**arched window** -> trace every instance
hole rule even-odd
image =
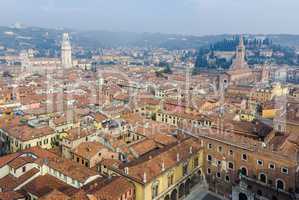
[[[284,182],[282,180],[278,179],[276,182],[276,188],[279,190],[284,190]]]
[[[259,180],[264,183],[268,182],[267,181],[267,178],[265,174],[264,173],[260,173],[259,176]]]
[[[247,176],[248,175],[247,170],[245,167],[242,167],[241,170],[241,174],[245,176]]]
[[[185,190],[185,186],[183,182],[179,187],[179,198],[182,198],[184,196]]]

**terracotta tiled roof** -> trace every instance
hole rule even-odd
[[[120,198],[130,190],[134,190],[135,188],[133,184],[124,178],[122,177],[114,177],[112,181],[97,191],[93,193],[93,196],[100,200],[115,200]]]
[[[155,141],[155,142],[159,144],[166,145],[172,144],[176,142],[177,142],[177,140],[174,136],[160,133],[157,133],[153,134],[147,137],[149,138]]]
[[[14,200],[25,199],[25,195],[22,194],[18,192],[14,191],[10,191],[6,192],[0,192],[0,199],[3,200]]]
[[[66,135],[65,139],[72,141],[83,138],[87,136],[89,136],[95,133],[96,130],[94,129],[84,129],[78,128],[74,128],[67,131],[67,137]]]
[[[130,150],[131,148],[135,154],[136,153],[139,155],[137,156],[141,156],[145,154],[150,152],[151,151],[158,149],[159,147],[154,141],[149,139],[146,139],[142,141],[137,143],[130,146]]]
[[[122,162],[120,160],[110,159],[104,159],[100,162],[101,164],[102,165],[114,168],[119,168],[119,167]]]
[[[73,195],[71,196],[71,200],[91,200],[85,192],[85,191],[81,189],[82,190],[80,190]]]
[[[98,142],[84,142],[80,144],[74,149],[73,148],[73,153],[81,157],[88,159],[90,159],[98,154],[100,150],[104,149],[105,147],[101,144]]]
[[[19,157],[8,163],[9,166],[14,169],[17,169],[28,163],[30,163],[34,162],[35,159],[34,158],[29,156],[24,156],[26,157]]]
[[[70,198],[70,197],[63,193],[55,189],[56,190],[54,190],[48,194],[38,199],[43,200],[69,200]]]
[[[39,176],[24,186],[22,189],[29,193],[30,193],[38,197],[42,197],[50,193],[54,190],[57,190],[66,194],[66,195],[70,195],[74,193],[77,189],[76,189],[54,177],[49,175],[45,175],[43,176]]]
[[[49,127],[33,128],[30,127],[26,125],[22,125],[20,126],[16,126],[8,128],[3,129],[11,136],[22,141],[28,141],[33,139],[38,138],[52,134],[54,134],[54,130]]]
[[[93,176],[97,176],[98,175],[97,172],[94,171],[72,161],[66,159],[60,158],[56,157],[58,158],[50,158],[48,161],[48,166],[56,170],[65,175],[81,182],[82,183],[83,183],[89,178]]]
[[[17,178],[10,174],[6,176],[1,179],[0,180],[0,189],[1,187],[3,191],[11,191],[15,189],[18,186],[23,183],[36,174],[39,173],[39,170],[35,168],[34,168]]]
[[[105,115],[100,113],[96,113],[94,116],[95,120],[96,121],[100,123],[100,122],[104,122],[103,121],[108,119],[109,118]]]
[[[199,141],[197,139],[189,138],[176,145],[175,145],[169,149],[151,158],[151,156],[147,159],[142,162],[139,161],[137,164],[132,163],[128,163],[127,165],[129,173],[129,177],[130,176],[136,180],[143,182],[143,178],[144,174],[146,174],[147,180],[148,182],[160,175],[162,173],[163,173],[161,165],[164,162],[165,169],[168,169],[178,164],[177,157],[178,153],[179,155],[180,162],[186,161],[187,159],[196,153],[201,149],[201,145]],[[190,149],[192,146],[192,153],[190,153]],[[123,169],[127,166],[125,165],[124,164]]]
[[[13,153],[15,154],[11,154],[4,156],[0,157],[0,167],[2,167],[7,164],[11,161],[16,158],[21,154],[19,153]]]

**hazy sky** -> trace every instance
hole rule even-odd
[[[299,34],[299,0],[0,0],[0,25],[9,25],[18,21],[26,25],[48,27],[65,27],[85,30],[90,29],[119,31],[150,32],[177,33],[203,35],[209,34],[232,33],[288,33]]]

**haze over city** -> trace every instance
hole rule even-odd
[[[45,0],[41,1],[31,0],[1,0],[0,25],[8,25],[19,22],[28,26],[35,26],[55,28],[60,27],[65,27],[82,30],[105,30],[118,31],[141,32],[151,32],[174,33],[200,35],[232,33],[282,33],[299,34],[299,26],[297,26],[299,15],[298,11],[299,1],[295,0],[161,0],[97,0]]]
[[[299,200],[299,33],[298,18],[299,0],[0,0],[0,200]]]

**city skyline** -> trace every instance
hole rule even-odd
[[[299,5],[299,1],[289,0],[284,1],[274,0],[251,1],[221,0],[213,0],[209,1],[203,0],[187,0],[183,1],[173,0],[167,0],[162,2],[155,0],[150,2],[133,0],[120,1],[114,0],[109,2],[90,0],[84,2],[79,0],[69,1],[46,0],[41,2],[30,0],[25,2],[17,0],[3,0],[0,4],[3,10],[0,15],[0,25],[10,25],[19,22],[27,26],[36,26],[52,28],[64,27],[79,30],[100,30],[119,31],[142,32],[155,32],[194,35],[232,34],[245,33],[250,33],[261,34],[278,33],[299,34],[299,28],[295,26],[298,16],[296,9]]]

